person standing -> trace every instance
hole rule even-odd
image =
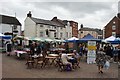
[[[10,54],[12,50],[12,45],[10,41],[9,40],[6,44],[6,48],[7,56],[10,56]]]

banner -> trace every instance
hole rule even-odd
[[[88,48],[87,59],[87,63],[90,64],[95,63],[96,57],[96,41],[88,41]]]

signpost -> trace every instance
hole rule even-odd
[[[88,48],[87,59],[87,63],[90,64],[95,63],[96,55],[96,41],[88,41]]]

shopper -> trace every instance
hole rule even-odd
[[[10,56],[10,54],[12,50],[12,45],[10,41],[9,40],[6,44],[6,48],[7,56]]]
[[[106,61],[106,59],[105,52],[104,54],[102,47],[99,52],[98,50],[98,54],[96,56],[96,61],[98,68],[99,73],[103,73],[103,68]]]

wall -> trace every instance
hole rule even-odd
[[[36,23],[33,21],[28,17],[27,17],[24,22],[25,23],[24,26],[24,33],[25,37],[36,37],[37,36],[36,33]]]
[[[81,31],[83,32],[82,34],[80,30],[79,33],[79,38],[83,38],[85,35],[90,34],[95,38],[98,38],[98,33],[95,31]]]
[[[116,36],[117,34],[120,38],[120,19],[119,21],[117,17],[114,17],[105,27],[105,38],[107,38],[111,36],[112,36],[112,32],[116,32]],[[116,30],[112,30],[113,22],[115,21]]]
[[[14,25],[4,24],[0,24],[0,33],[4,33],[2,34],[9,32],[7,33],[12,33],[12,26]],[[18,31],[17,35],[20,35],[21,31],[21,27],[20,29],[21,26],[17,26],[17,29],[16,30]]]
[[[67,26],[65,26],[66,28],[65,27],[65,39],[68,39],[72,37],[72,26],[70,26],[69,22]],[[67,35],[66,31],[67,33],[68,31],[68,38],[66,35]],[[71,34],[71,35],[70,36],[70,34]]]
[[[78,37],[78,23],[73,21],[69,22],[71,23],[72,29],[72,37]]]

